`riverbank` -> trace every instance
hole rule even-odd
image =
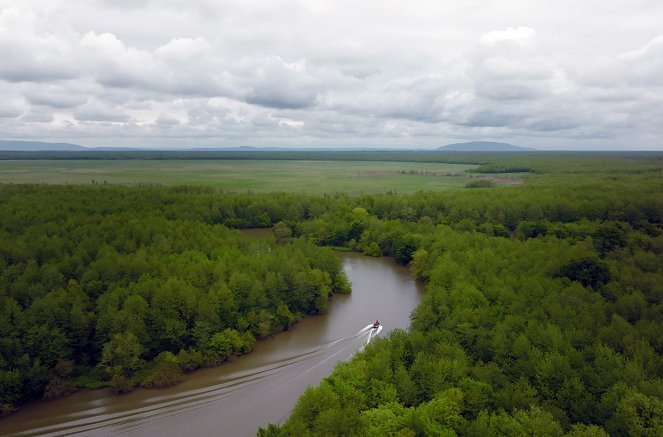
[[[328,314],[303,318],[292,330],[280,333],[257,343],[252,353],[230,360],[219,367],[200,369],[187,375],[179,385],[158,390],[137,389],[131,393],[115,396],[107,389],[89,391],[83,390],[61,399],[30,404],[11,416],[0,420],[0,435],[19,433],[26,435],[93,433],[97,436],[124,435],[139,436],[158,435],[162,437],[180,435],[254,435],[258,427],[284,420],[306,387],[318,384],[331,370],[339,360],[348,360],[361,344],[355,333],[378,317],[385,327],[382,336],[394,329],[408,329],[410,312],[419,304],[424,288],[415,281],[407,268],[398,265],[389,258],[374,258],[351,252],[338,254],[353,289],[351,295],[336,295],[331,299]]]

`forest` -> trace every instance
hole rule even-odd
[[[350,291],[338,261],[326,246],[344,246],[371,256],[391,256],[427,285],[424,299],[413,315],[410,331],[396,331],[376,341],[348,363],[341,363],[320,385],[305,391],[285,424],[273,424],[259,430],[259,435],[464,435],[468,436],[513,435],[663,435],[663,162],[660,155],[554,155],[507,154],[500,157],[473,156],[487,172],[526,172],[526,184],[508,187],[483,187],[442,192],[363,194],[226,193],[203,187],[161,187],[0,185],[0,405],[6,413],[27,400],[59,396],[76,388],[109,385],[121,392],[137,385],[157,387],[175,383],[185,371],[222,362],[230,356],[249,352],[255,339],[288,328],[301,316],[325,311],[329,293]],[[235,228],[273,227],[273,240],[248,241]]]
[[[203,190],[175,190],[8,185],[0,187],[0,325],[0,406],[5,414],[21,403],[35,399],[49,399],[69,393],[79,386],[93,388],[109,385],[119,392],[131,390],[134,386],[161,387],[177,383],[186,371],[223,362],[230,357],[250,352],[257,339],[291,327],[301,316],[325,312],[331,292],[350,292],[341,264],[329,249],[321,249],[302,239],[294,241],[282,232],[278,240],[253,241],[213,219],[205,220],[194,211],[201,201],[211,206],[213,197]]]
[[[303,394],[285,425],[272,425],[259,431],[259,435],[464,435],[468,436],[513,435],[587,436],[618,435],[654,436],[663,434],[663,304],[663,181],[660,162],[646,160],[588,166],[583,170],[550,162],[531,170],[540,175],[519,187],[444,193],[419,193],[408,197],[388,196],[363,198],[350,213],[334,213],[296,225],[297,233],[319,244],[347,245],[370,255],[386,254],[411,267],[413,274],[426,283],[425,298],[413,315],[410,332],[393,332],[388,339],[378,341],[348,364],[342,364],[319,386]]]

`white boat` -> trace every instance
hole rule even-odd
[[[367,326],[358,332],[361,333],[359,334],[368,332],[368,337],[366,343],[366,344],[370,343],[371,339],[382,331],[383,327],[383,325],[378,322],[367,325]]]

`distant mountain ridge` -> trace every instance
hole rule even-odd
[[[86,147],[70,143],[55,143],[32,141],[14,141],[0,140],[0,151],[78,151],[89,150]]]
[[[111,151],[188,151],[192,152],[205,151],[331,151],[371,151],[375,152],[386,151],[429,151],[432,149],[394,149],[390,148],[384,149],[360,147],[287,147],[263,146],[207,147],[150,148],[124,147],[88,147],[70,143],[57,143],[34,141],[0,140],[0,151],[7,152],[62,152]],[[473,141],[475,142],[455,143],[439,147],[435,150],[442,151],[467,152],[492,152],[515,151],[537,151],[533,148],[516,146],[512,144],[486,141]]]
[[[438,151],[470,152],[497,152],[520,151],[536,151],[536,149],[518,146],[506,143],[486,141],[475,141],[471,142],[450,144],[437,148]]]
[[[267,146],[249,146],[245,145],[239,146],[213,147],[169,147],[165,148],[145,147],[133,147],[85,146],[69,143],[57,143],[33,141],[0,140],[0,152],[93,152],[100,151],[107,152],[120,151],[151,152],[257,152],[268,151],[272,152],[281,151],[371,151],[377,152],[384,151],[403,151],[406,149],[396,149],[386,148],[382,149],[362,147],[289,147]],[[417,149],[413,151],[426,151],[426,149]]]

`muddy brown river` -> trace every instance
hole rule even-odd
[[[14,415],[0,420],[0,435],[36,435],[59,436],[70,435],[121,436],[254,436],[259,426],[285,421],[300,394],[310,385],[317,385],[339,360],[347,360],[366,343],[366,335],[357,332],[378,318],[384,326],[381,336],[396,328],[408,329],[410,312],[418,305],[423,291],[421,285],[415,282],[407,269],[398,265],[388,258],[372,258],[353,253],[339,253],[353,288],[352,295],[332,297],[327,315],[309,317],[297,323],[294,329],[258,342],[254,352],[214,368],[200,370],[187,375],[183,382],[171,388],[155,390],[140,389],[125,395],[112,395],[109,390],[81,391],[63,399],[27,405]]]

